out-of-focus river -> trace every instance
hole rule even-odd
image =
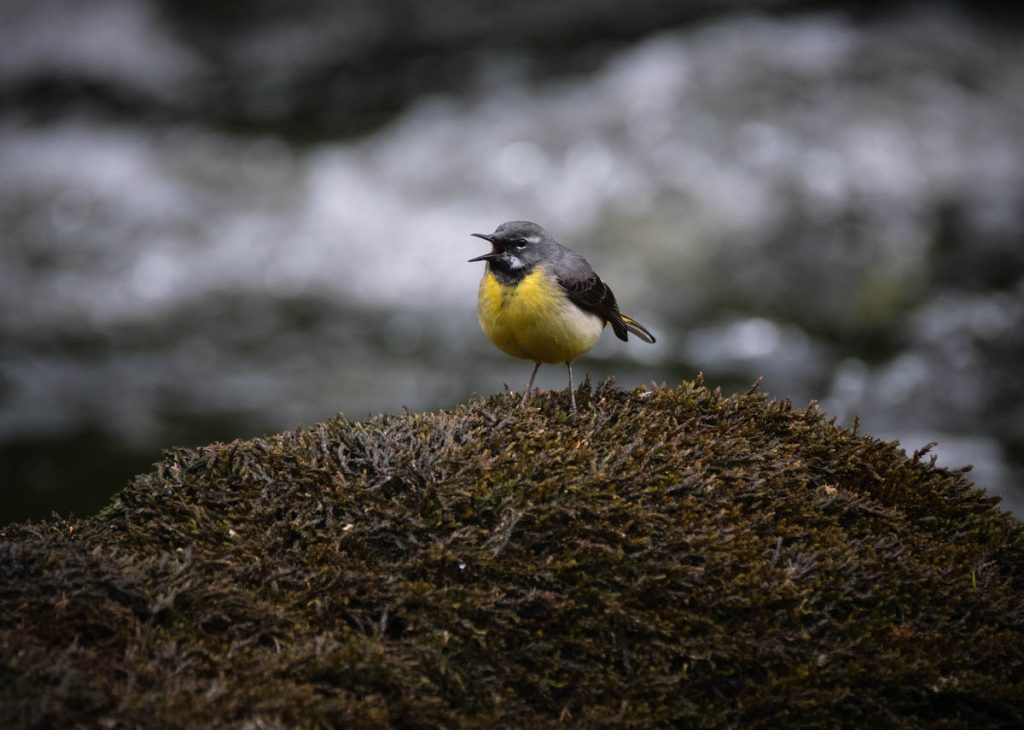
[[[7,13],[13,39],[0,56],[0,521],[95,509],[164,448],[288,429],[332,416],[451,407],[473,393],[523,387],[530,365],[502,356],[480,334],[474,310],[482,241],[468,237],[508,219],[536,219],[586,256],[615,290],[621,306],[660,335],[656,347],[606,338],[577,368],[597,379],[613,373],[622,386],[687,378],[702,370],[710,384],[742,389],[763,375],[765,391],[801,404],[815,398],[844,424],[859,416],[863,430],[914,449],[935,440],[942,465],[975,464],[974,479],[1024,512],[1024,357],[1024,48],[1018,29],[934,6],[859,19],[837,12],[712,16],[671,29],[598,43],[563,55],[528,43],[485,45],[442,63],[426,52],[391,59],[406,87],[373,107],[373,73],[325,42],[350,26],[308,24],[237,35],[220,60],[209,55],[208,26],[145,1],[50,3]],[[541,387],[564,388],[562,368],[542,368]],[[415,83],[417,64],[454,78]],[[217,107],[204,122],[202,102],[240,90]],[[353,109],[373,128],[354,133]]]

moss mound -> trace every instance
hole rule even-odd
[[[795,409],[756,392],[726,398],[697,383],[654,391],[580,387],[581,420],[569,423],[566,393],[548,394],[523,411],[508,394],[476,400],[449,413],[411,414],[353,423],[340,418],[294,433],[168,453],[152,474],[140,476],[95,518],[9,526],[0,534],[0,686],[4,722],[14,726],[296,726],[413,727],[731,725],[1019,725],[1024,723],[1024,528],[957,472],[832,423],[816,409]]]

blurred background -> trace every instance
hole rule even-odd
[[[468,235],[511,219],[535,219],[590,259],[628,311],[660,336],[656,347],[606,338],[576,369],[597,379],[613,374],[621,386],[686,379],[703,370],[710,385],[738,391],[764,375],[764,390],[802,405],[813,398],[842,423],[915,449],[935,440],[941,465],[975,464],[974,479],[1024,514],[1024,24],[1011,3],[658,0],[378,1],[4,0],[0,13],[0,522],[95,510],[167,448],[276,432],[331,417],[454,407],[472,394],[522,388],[531,365],[503,356],[479,332],[474,305],[482,265],[464,263],[487,247]],[[547,366],[538,376],[542,388],[564,388],[564,369]]]

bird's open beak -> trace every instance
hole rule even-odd
[[[495,259],[500,255],[500,251],[495,247],[492,251],[477,257],[468,260],[469,262],[488,261]],[[480,238],[494,244],[492,234],[471,233],[472,236]]]

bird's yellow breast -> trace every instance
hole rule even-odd
[[[500,349],[513,356],[548,363],[560,363],[572,360],[591,349],[599,338],[605,324],[603,319],[580,308],[571,302],[559,283],[542,268],[537,267],[516,284],[504,284],[496,278],[490,270],[486,271],[480,285],[478,304],[478,315],[484,333]]]

